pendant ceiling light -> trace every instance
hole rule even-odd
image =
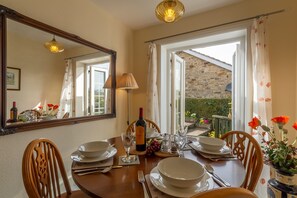
[[[55,35],[54,35],[52,40],[48,42],[47,41],[44,45],[50,52],[55,53],[63,52],[64,50],[63,46],[55,40]]]
[[[160,3],[159,3],[155,10],[155,13],[158,19],[159,19],[162,21],[169,23],[175,22],[177,20],[184,14],[185,10],[184,5],[178,0],[164,0]]]

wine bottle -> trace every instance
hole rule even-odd
[[[17,120],[17,113],[18,115],[17,111],[18,111],[16,107],[16,103],[14,100],[13,105],[13,106],[10,110],[10,118],[12,122],[16,122]]]
[[[139,111],[139,118],[136,123],[136,151],[145,151],[146,149],[146,123],[144,119],[143,118],[143,108],[140,108]]]

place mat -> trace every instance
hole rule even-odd
[[[162,192],[153,186],[153,185],[150,180],[150,175],[148,174],[146,175],[145,176],[146,181],[148,188],[148,189],[150,193],[152,198],[176,198],[174,197],[169,195]]]
[[[111,166],[113,165],[113,158],[113,157],[106,160],[97,162],[89,163],[79,163],[75,162],[72,168],[72,170],[86,169],[91,168],[97,168]]]
[[[136,155],[130,155],[130,157],[135,157],[135,160],[133,162],[127,163],[123,162],[122,159],[122,158],[126,157],[126,155],[124,156],[119,156],[119,161],[118,165],[123,165],[121,166],[128,165],[135,165],[140,164],[139,157]]]

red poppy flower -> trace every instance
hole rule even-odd
[[[58,105],[54,105],[53,108],[54,111],[56,109],[60,106]]]
[[[293,125],[293,128],[297,130],[297,123],[296,121]]]
[[[275,123],[284,125],[285,124],[288,122],[289,118],[288,116],[278,116],[280,117],[275,117],[270,120],[273,121]]]
[[[51,104],[47,104],[48,107],[53,107],[55,105]]]
[[[251,128],[256,129],[257,129],[257,127],[261,125],[261,124],[260,120],[256,117],[255,116],[252,120],[252,122],[251,120],[248,124]]]

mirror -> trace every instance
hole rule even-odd
[[[76,123],[108,118],[115,117],[115,72],[116,52],[105,48],[85,40],[77,36],[52,27],[32,19],[3,6],[0,6],[1,12],[1,63],[2,67],[1,116],[1,134],[7,134],[16,132]],[[15,112],[13,106],[16,106],[18,112]]]

